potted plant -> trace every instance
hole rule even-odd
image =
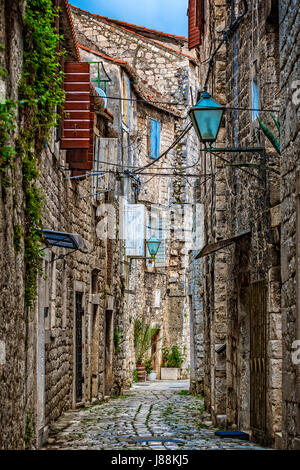
[[[163,354],[163,360],[161,370],[161,380],[178,380],[180,375],[180,369],[184,359],[183,355],[180,351],[178,347],[174,345],[170,348],[164,347],[162,352]]]
[[[153,371],[152,364],[152,358],[146,360],[144,364],[145,366],[148,380],[156,380],[156,375],[157,375],[155,371]]]
[[[136,368],[140,382],[146,379],[146,368],[143,362],[146,354],[153,344],[152,339],[156,335],[160,328],[160,325],[156,325],[153,327],[145,322],[144,317],[142,320],[136,319],[134,326],[134,345],[136,360]]]

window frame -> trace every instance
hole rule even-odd
[[[161,138],[161,122],[152,118],[150,118],[149,127],[150,125],[149,138],[149,158],[152,159],[156,159],[158,158],[160,154]],[[153,141],[154,141],[155,153],[155,155],[153,155],[152,150]],[[154,137],[152,137],[153,133],[154,131],[155,133]],[[156,123],[153,127],[152,123]]]

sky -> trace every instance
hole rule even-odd
[[[188,0],[69,0],[70,4],[81,8],[90,12],[127,22],[154,29],[168,33],[187,37],[188,32],[187,29],[187,16]]]

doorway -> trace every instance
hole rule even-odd
[[[76,292],[76,296],[75,300],[76,304],[76,308],[75,329],[76,327],[75,336],[75,364],[76,374],[75,378],[76,398],[76,402],[81,402],[83,395],[83,388],[82,386],[83,382],[82,367],[82,355],[83,357],[82,350],[83,345],[82,342],[82,321],[83,309],[82,305],[83,297],[83,292]]]
[[[90,395],[93,399],[98,397],[99,375],[99,320],[98,316],[99,306],[96,304],[92,304],[92,328],[91,339],[92,343],[91,346],[91,374]]]
[[[157,373],[157,377],[159,378],[160,376],[160,372],[159,367],[160,363],[159,358],[159,344],[160,330],[158,330],[151,340],[151,351],[152,363],[152,367],[153,371]]]
[[[263,444],[267,441],[266,430],[266,413],[267,409],[266,402],[267,371],[266,356],[267,332],[267,284],[265,280],[252,283],[249,287],[250,328],[250,426],[255,440]]]
[[[110,396],[113,383],[113,311],[109,310],[106,310],[105,317],[105,346],[104,344],[105,350],[105,376],[104,393],[106,396]]]

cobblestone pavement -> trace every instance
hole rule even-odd
[[[233,439],[223,439],[215,436],[215,431],[205,419],[203,402],[202,398],[188,394],[188,381],[158,381],[135,384],[126,395],[79,410],[67,412],[59,419],[51,429],[50,436],[44,449],[75,450],[139,450],[143,449],[164,450],[219,450],[223,449],[232,450],[236,449],[243,450],[260,450],[264,448],[250,442]]]

